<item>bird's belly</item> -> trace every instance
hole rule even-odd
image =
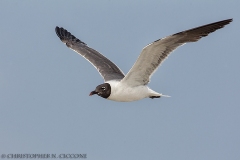
[[[116,89],[113,89],[110,96],[107,98],[110,100],[124,102],[136,101],[144,98],[148,97],[148,87],[146,86],[140,86],[132,88],[124,87]]]

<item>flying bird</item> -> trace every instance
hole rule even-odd
[[[149,44],[143,48],[141,53],[136,61],[132,67],[126,75],[114,63],[97,51],[91,48],[85,43],[77,38],[65,29],[57,26],[55,29],[57,35],[64,44],[68,47],[76,52],[82,56],[92,64],[98,71],[103,78],[104,79],[104,83],[97,86],[94,91],[90,92],[90,96],[96,94],[99,96],[109,100],[124,102],[136,101],[145,98],[159,98],[162,96],[168,97],[168,96],[154,91],[147,86],[150,80],[150,77],[159,66],[168,56],[168,55],[178,47],[186,43],[191,42],[195,42],[213,32],[224,27],[226,25],[233,21],[231,19],[227,19],[198,27],[177,33],[155,41]]]

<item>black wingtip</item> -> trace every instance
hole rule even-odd
[[[55,31],[57,35],[60,39],[60,40],[64,42],[65,41],[71,40],[77,42],[79,42],[83,44],[87,44],[83,42],[77,38],[65,29],[61,27],[56,26],[55,29]]]
[[[57,25],[55,28],[55,32],[58,33],[59,27]]]
[[[57,35],[60,39],[60,40],[64,41],[63,40],[69,37],[66,35],[70,35],[68,34],[72,35],[65,29],[61,27],[61,28],[57,26],[56,25],[55,31]]]
[[[62,37],[60,33],[60,28],[57,26],[56,25],[55,31],[58,37],[62,40],[61,37]]]
[[[233,18],[231,18],[229,19],[228,19],[221,21],[226,23],[224,24],[228,24],[232,22],[233,20]]]
[[[231,19],[228,19],[220,21],[210,24],[208,25],[216,25],[216,27],[220,27],[215,29],[219,29],[224,27],[233,21],[232,17]]]

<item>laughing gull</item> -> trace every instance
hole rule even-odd
[[[85,43],[78,39],[65,29],[57,26],[55,29],[57,35],[63,43],[89,61],[98,71],[103,78],[105,83],[98,85],[95,90],[90,93],[90,95],[96,94],[106,99],[123,102],[127,102],[139,100],[145,98],[159,98],[162,96],[168,97],[168,96],[155,92],[146,85],[149,83],[151,75],[153,74],[162,62],[166,59],[168,55],[178,47],[188,42],[195,42],[213,32],[219,29],[232,22],[232,19],[229,19],[205,25],[195,28],[177,33],[155,41],[151,43],[144,47],[140,55],[135,63],[126,75],[112,62],[104,56],[97,51],[91,48]]]

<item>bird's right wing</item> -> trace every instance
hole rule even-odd
[[[89,47],[83,42],[74,36],[69,32],[63,28],[56,27],[55,30],[57,35],[63,43],[65,43],[67,46],[68,47],[76,52],[82,56],[90,62],[98,71],[105,81],[107,81],[115,79],[120,79],[124,78],[124,73],[112,62],[97,51]]]

